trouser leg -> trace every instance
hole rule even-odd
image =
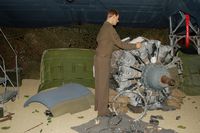
[[[96,57],[95,60],[95,110],[97,110],[99,116],[106,115],[108,112],[109,93],[109,82],[110,64],[110,59],[106,58]]]

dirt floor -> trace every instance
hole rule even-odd
[[[65,114],[61,116],[54,118],[48,118],[44,113],[47,108],[39,103],[31,103],[28,107],[24,108],[23,105],[26,100],[31,96],[37,93],[38,85],[39,87],[40,82],[39,80],[27,79],[22,80],[22,86],[20,87],[19,96],[14,102],[9,101],[4,105],[5,111],[5,116],[9,112],[14,113],[12,120],[9,120],[4,122],[0,122],[0,133],[26,133],[24,132],[31,133],[76,133],[76,131],[71,129],[71,127],[80,125],[88,122],[93,119],[97,116],[97,112],[95,112],[93,105],[90,109],[74,114]],[[148,111],[146,116],[142,119],[148,123],[151,115],[162,115],[165,120],[159,120],[159,126],[168,129],[173,129],[177,132],[182,133],[199,133],[200,129],[200,96],[186,96],[183,101],[183,104],[180,110],[170,111],[166,112],[162,111]],[[130,112],[126,113],[133,118],[137,117],[137,115]],[[177,120],[175,119],[180,118]]]

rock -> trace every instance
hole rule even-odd
[[[186,96],[181,90],[177,89],[172,89],[171,92],[170,97],[167,99],[166,104],[169,106],[177,108],[175,109],[180,109],[181,108],[181,104],[183,104],[183,98]]]
[[[182,117],[180,116],[178,116],[177,115],[176,120],[178,120]]]
[[[178,89],[172,89],[171,92],[170,96],[171,95],[173,97],[180,98],[184,98],[186,96],[185,93]]]
[[[176,109],[180,109],[181,107],[181,101],[178,100],[174,98],[169,98],[171,99],[167,99],[166,104],[169,106],[175,107]]]

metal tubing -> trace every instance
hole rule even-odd
[[[12,50],[15,56],[15,63],[16,69],[15,67],[16,71],[16,75],[17,85],[17,93],[19,90],[19,85],[18,72],[18,60],[16,51],[14,49],[9,41],[4,33],[0,27],[0,30],[4,38],[9,46]],[[9,79],[11,83],[11,85],[15,88],[13,84],[10,79]],[[7,77],[8,77],[8,76],[7,75]]]

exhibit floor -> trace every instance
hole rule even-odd
[[[74,130],[70,128],[76,126],[86,123],[92,119],[96,118],[97,114],[94,110],[93,106],[89,109],[78,113],[72,114],[68,113],[54,118],[47,117],[44,112],[48,109],[45,106],[39,103],[31,103],[28,107],[24,108],[23,105],[26,100],[31,96],[37,93],[38,85],[39,87],[40,82],[39,80],[31,79],[25,79],[22,81],[22,85],[19,89],[19,95],[14,102],[10,101],[6,103],[4,107],[5,111],[4,115],[8,114],[8,112],[13,113],[11,120],[3,121],[5,122],[0,122],[0,133],[59,133],[78,133]],[[180,109],[172,111],[163,111],[159,110],[153,111],[148,111],[146,115],[142,120],[149,122],[150,116],[153,115],[161,115],[164,119],[159,121],[159,126],[166,129],[172,129],[180,133],[200,133],[200,96],[186,96],[183,101],[183,103]],[[137,117],[138,115],[131,112],[126,113],[133,118]]]

